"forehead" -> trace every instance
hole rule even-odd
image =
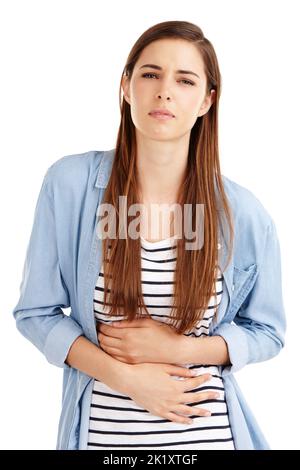
[[[167,38],[167,39],[156,40],[145,47],[141,53],[135,65],[135,69],[138,70],[143,65],[147,63],[152,63],[160,66],[164,69],[179,69],[192,70],[199,75],[204,75],[204,62],[201,54],[195,45],[186,40],[178,39],[171,39]]]

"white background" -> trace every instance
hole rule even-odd
[[[214,46],[218,57],[223,83],[220,105],[220,152],[222,173],[252,191],[261,201],[275,221],[281,247],[284,298],[288,323],[286,346],[278,356],[270,361],[245,367],[236,377],[272,449],[300,449],[298,426],[300,420],[299,393],[299,326],[298,277],[300,232],[298,217],[299,185],[299,25],[296,1],[217,1],[209,0],[132,2],[80,0],[22,1],[10,0],[0,2],[0,87],[1,219],[1,293],[0,356],[1,360],[0,445],[2,449],[55,449],[60,409],[62,370],[48,363],[42,354],[16,330],[12,312],[18,298],[25,252],[29,238],[37,196],[46,170],[55,161],[65,155],[114,148],[119,119],[118,90],[120,76],[128,54],[136,39],[151,25],[168,20],[187,20],[198,24]]]

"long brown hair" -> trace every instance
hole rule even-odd
[[[191,204],[194,220],[196,203],[204,204],[204,237],[202,249],[185,249],[185,236],[177,240],[177,257],[174,275],[174,301],[170,315],[170,324],[180,333],[185,333],[194,327],[204,315],[213,293],[216,299],[215,278],[218,255],[218,229],[220,205],[226,216],[230,232],[229,262],[232,254],[233,236],[233,225],[230,209],[224,189],[221,176],[218,145],[218,104],[221,88],[221,77],[214,48],[197,25],[184,21],[168,21],[152,26],[141,35],[133,46],[127,59],[123,72],[130,80],[135,65],[143,49],[154,41],[165,38],[185,39],[197,47],[204,61],[207,80],[207,95],[213,88],[215,92],[214,101],[207,113],[197,119],[191,131],[186,172],[178,193],[178,202],[183,208],[183,204]],[[130,237],[124,239],[116,237],[102,239],[102,253],[104,276],[104,305],[110,306],[110,315],[122,315],[129,321],[149,314],[143,299],[141,284],[141,238],[134,239]],[[139,198],[136,161],[137,157],[135,128],[131,116],[130,106],[125,99],[121,99],[122,83],[121,78],[119,92],[121,120],[118,132],[111,174],[102,202],[112,204],[116,209],[116,233],[119,234],[120,214],[118,207],[119,196],[127,196],[127,207],[140,202]],[[127,214],[127,228],[132,217]]]

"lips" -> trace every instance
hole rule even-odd
[[[173,113],[170,111],[166,109],[162,108],[157,108],[155,109],[154,109],[148,114],[153,115],[163,115],[171,117],[175,117]]]

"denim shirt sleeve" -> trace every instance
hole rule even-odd
[[[214,335],[222,336],[227,344],[231,365],[223,367],[222,376],[238,371],[248,364],[267,360],[277,355],[284,345],[284,338],[286,327],[286,321],[282,293],[281,258],[280,247],[274,222],[272,220],[268,227],[264,249],[257,278],[253,287],[233,319],[232,323],[221,322],[214,331]]]
[[[16,325],[21,334],[33,343],[45,356],[50,363],[63,368],[69,367],[65,362],[69,349],[78,336],[83,335],[83,331],[80,325],[71,317],[65,314],[62,309],[70,306],[69,294],[61,274],[57,245],[55,216],[50,188],[50,169],[47,170],[38,197],[35,209],[31,234],[27,248],[20,288],[20,296],[17,304],[13,310],[13,315],[16,321]]]

